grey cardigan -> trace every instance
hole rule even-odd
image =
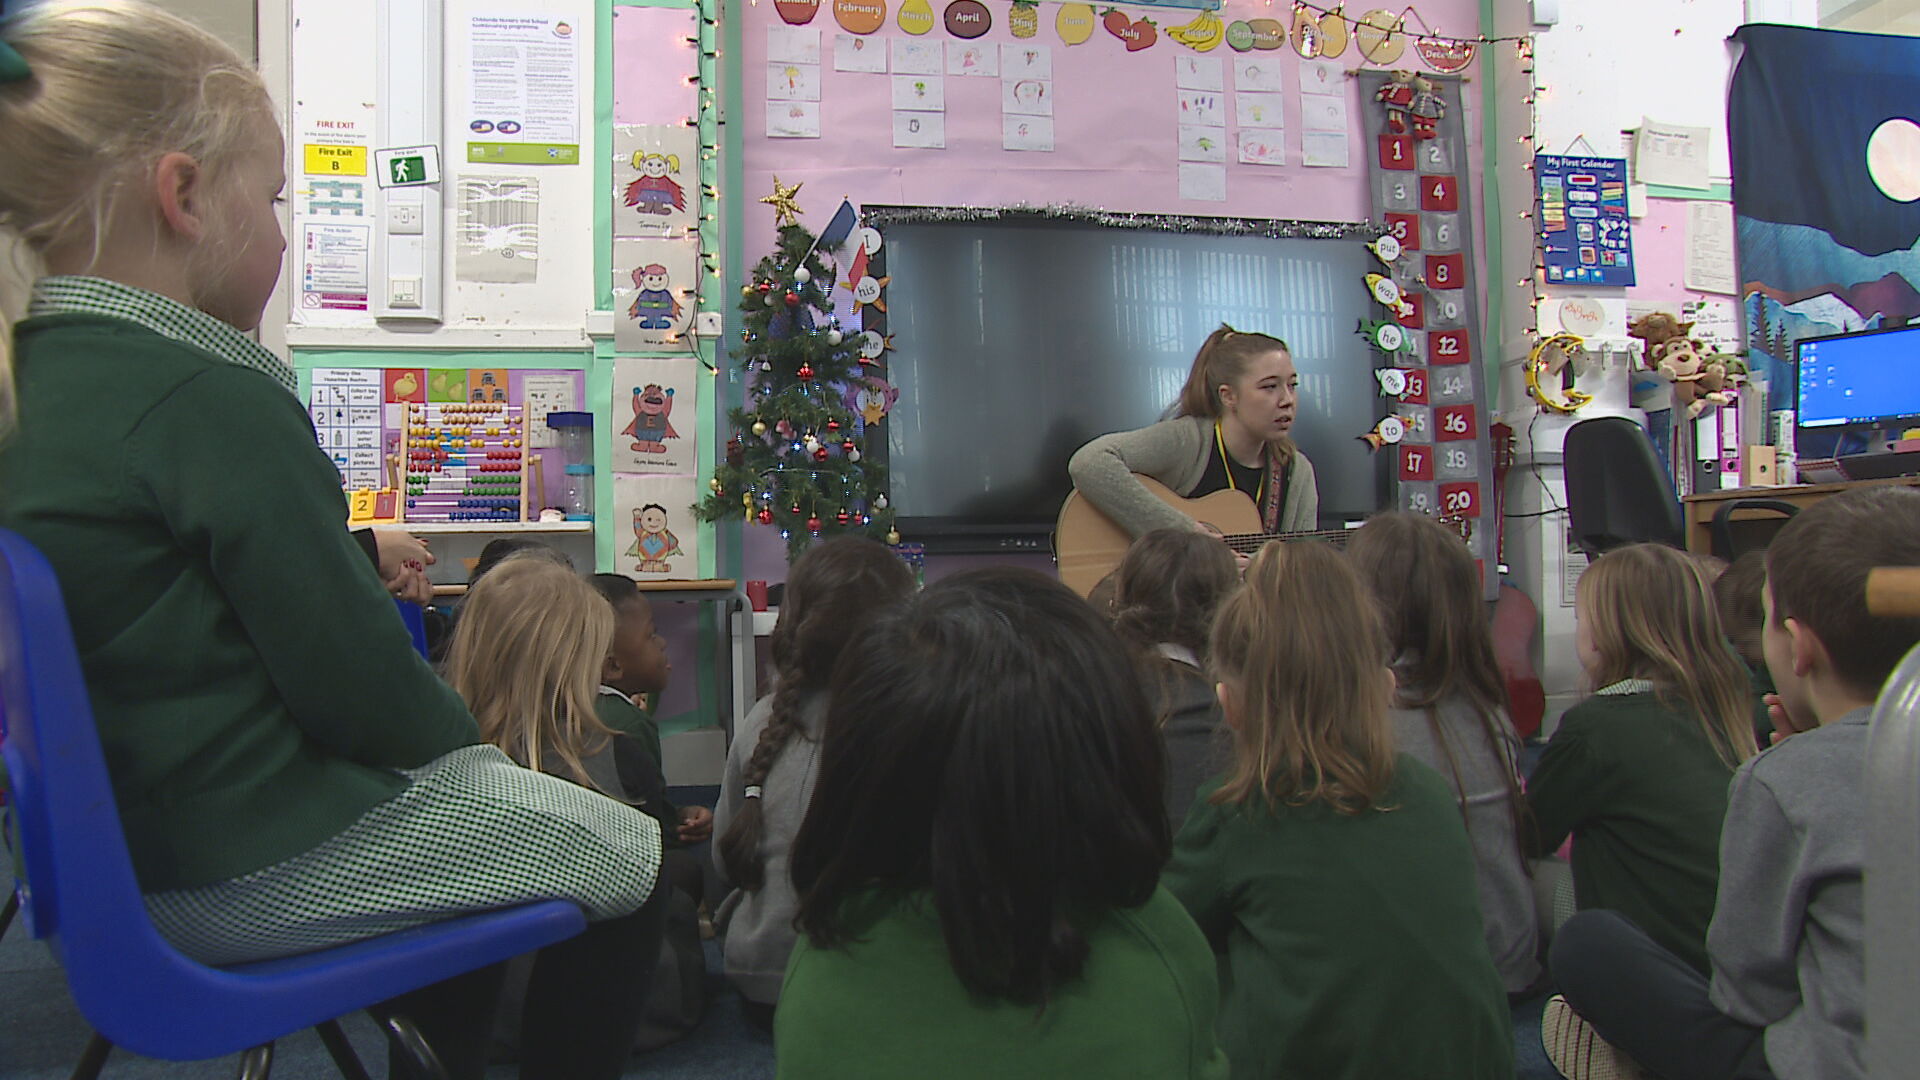
[[[1498,717],[1506,745],[1499,754],[1486,742],[1471,703],[1457,696],[1444,698],[1434,710],[1445,745],[1438,741],[1425,709],[1395,708],[1389,713],[1398,749],[1434,769],[1465,804],[1465,822],[1474,853],[1476,885],[1489,952],[1509,994],[1529,988],[1541,974],[1536,958],[1538,930],[1535,895],[1518,840],[1504,775],[1518,758],[1519,742],[1504,714]]]
[[[1092,440],[1075,453],[1068,464],[1073,486],[1098,508],[1136,537],[1158,528],[1192,528],[1189,518],[1149,494],[1130,474],[1137,473],[1152,477],[1183,496],[1190,494],[1204,475],[1213,445],[1213,419],[1181,416],[1139,430],[1112,433]],[[1309,531],[1317,528],[1318,494],[1312,463],[1296,447],[1290,485],[1280,515],[1279,532]]]
[[[1869,738],[1869,710],[1861,709],[1816,729],[1794,735],[1743,764],[1733,776],[1721,842],[1718,900],[1706,941],[1713,972],[1709,998],[1720,1011],[1746,1024],[1764,1027],[1765,1061],[1782,1080],[1865,1078],[1863,874],[1866,809],[1862,780]]]
[[[751,893],[734,887],[718,909],[715,921],[723,936],[724,971],[746,999],[763,1004],[777,1003],[790,955],[798,938],[792,924],[799,905],[788,868],[792,844],[809,805],[818,770],[819,742],[827,704],[825,692],[815,692],[802,697],[800,721],[802,732],[788,741],[762,786],[764,885]],[[736,729],[725,767],[715,819],[715,837],[723,836],[743,801],[742,773],[771,717],[771,696],[760,700]],[[726,874],[717,843],[713,845],[713,861],[724,882]]]

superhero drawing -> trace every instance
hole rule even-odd
[[[621,432],[633,439],[631,449],[638,453],[662,453],[666,452],[665,439],[680,437],[670,423],[674,391],[651,383],[633,389],[631,401],[634,418]]]
[[[642,175],[627,186],[624,197],[626,206],[642,214],[667,215],[687,209],[684,189],[673,176],[681,170],[678,155],[641,151],[636,151],[632,158],[632,165]]]
[[[676,537],[667,527],[667,512],[661,504],[648,503],[635,510],[631,521],[636,541],[625,553],[640,560],[635,569],[641,573],[671,573],[672,567],[666,560],[670,557],[683,554]]]
[[[669,330],[681,313],[681,305],[669,288],[670,282],[667,270],[657,262],[634,269],[631,278],[638,291],[628,313],[640,329]]]

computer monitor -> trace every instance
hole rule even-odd
[[[1919,426],[1920,418],[1920,324],[1902,327],[1802,339],[1796,348],[1798,397],[1796,424],[1799,428],[1857,428]]]

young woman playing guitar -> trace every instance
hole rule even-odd
[[[1069,469],[1076,491],[1135,537],[1157,528],[1208,528],[1151,494],[1133,475],[1152,477],[1179,495],[1192,498],[1230,489],[1245,493],[1258,507],[1264,533],[1306,532],[1316,528],[1318,498],[1313,466],[1288,436],[1296,414],[1298,377],[1286,342],[1266,334],[1239,332],[1224,324],[1207,338],[1196,356],[1171,418],[1139,430],[1106,434],[1087,443],[1071,458]]]

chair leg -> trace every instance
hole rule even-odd
[[[71,1075],[71,1080],[97,1080],[112,1049],[112,1044],[100,1034],[95,1032]]]
[[[265,1080],[269,1075],[273,1058],[273,1043],[266,1043],[247,1050],[241,1056],[238,1080]]]
[[[317,1024],[315,1029],[345,1080],[371,1080],[336,1019]]]
[[[431,1047],[411,1020],[401,1015],[390,1014],[378,1019],[390,1042],[396,1050],[410,1060],[418,1075],[433,1080],[449,1080],[446,1070]]]

